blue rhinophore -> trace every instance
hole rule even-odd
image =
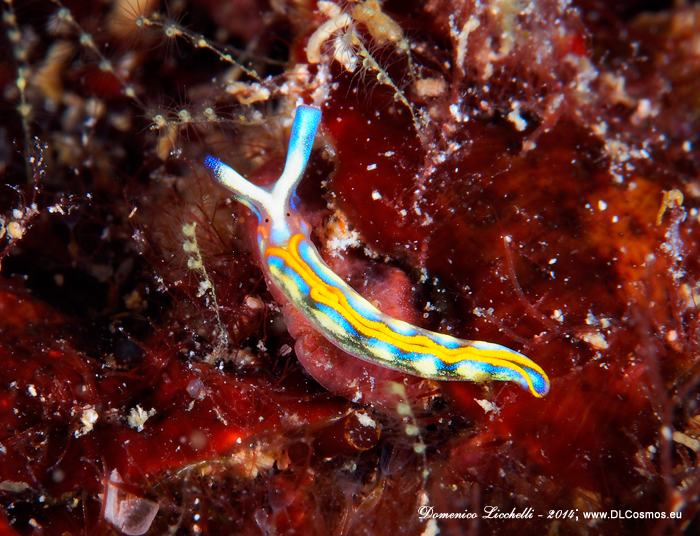
[[[211,156],[207,156],[204,161],[205,166],[208,167],[217,178],[218,181],[218,176],[222,163],[219,159]]]
[[[288,151],[288,155],[297,154],[303,159],[305,165],[310,155],[312,148],[315,135],[321,120],[321,112],[319,108],[302,105],[297,108],[295,117],[292,128]]]

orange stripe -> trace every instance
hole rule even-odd
[[[453,364],[466,359],[490,364],[495,367],[502,367],[510,369],[522,375],[526,380],[532,392],[536,393],[528,373],[519,365],[523,365],[536,371],[546,378],[544,371],[535,363],[528,358],[511,353],[506,350],[485,350],[467,346],[452,349],[443,347],[437,342],[422,334],[407,336],[397,333],[384,323],[367,319],[350,306],[343,291],[324,282],[303,259],[299,252],[299,244],[306,238],[300,234],[295,234],[290,241],[288,250],[280,247],[271,247],[266,250],[265,256],[275,255],[281,258],[310,285],[310,298],[332,308],[347,320],[363,335],[373,337],[396,346],[400,351],[430,354],[447,364]],[[346,292],[354,292],[358,298],[365,300],[348,285]],[[495,352],[507,354],[507,358],[493,356]]]

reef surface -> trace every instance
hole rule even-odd
[[[700,9],[697,4],[537,0],[347,1],[238,0],[113,2],[5,1],[0,64],[0,524],[8,534],[591,534],[679,534],[698,530],[700,426],[700,265],[698,261],[700,230]],[[433,331],[505,345],[533,358],[550,376],[552,390],[540,400],[512,383],[431,382],[364,363],[332,346],[266,283],[254,245],[255,217],[208,177],[202,159],[211,153],[259,185],[273,184],[282,169],[294,108],[301,102],[321,107],[324,116],[297,203],[327,264],[383,311]]]

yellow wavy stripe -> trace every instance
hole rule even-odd
[[[546,378],[544,371],[535,363],[526,357],[500,350],[485,350],[467,346],[452,349],[446,348],[424,335],[405,336],[397,333],[384,323],[367,319],[350,306],[343,291],[324,282],[303,259],[299,252],[299,243],[306,238],[298,233],[291,238],[288,249],[273,247],[266,249],[265,256],[274,255],[283,259],[293,270],[299,274],[310,287],[310,297],[316,301],[332,308],[347,320],[361,333],[369,337],[373,337],[391,344],[404,352],[427,353],[436,357],[445,363],[453,364],[466,359],[487,363],[493,366],[508,368],[519,373],[525,378],[532,392],[536,393],[528,373],[518,365],[523,365],[539,372]],[[494,354],[498,352],[508,353],[507,359]],[[356,292],[348,286],[349,291]]]
[[[372,326],[380,325],[383,329],[385,325],[374,321],[368,320],[357,314],[355,310],[348,306],[344,307],[338,297],[339,288],[329,287],[333,290],[329,294],[318,288],[312,288],[310,294],[313,299],[332,308],[349,321],[358,331],[366,336],[373,337],[393,345],[403,352],[412,352],[432,355],[444,363],[451,364],[466,360],[483,362],[498,367],[508,368],[521,374],[526,380],[530,391],[539,396],[536,391],[527,371],[514,362],[503,358],[478,355],[482,352],[498,352],[469,347],[461,347],[457,349],[444,349],[425,336],[419,335],[408,337],[392,331],[393,337],[386,337],[377,329]],[[448,360],[442,357],[436,352],[429,350],[424,346],[407,341],[408,339],[420,337],[436,344],[437,349],[444,355],[444,350],[461,350],[461,354]],[[353,317],[361,319],[365,322],[357,322],[346,313],[348,311],[354,312]],[[343,301],[347,303],[344,297]]]

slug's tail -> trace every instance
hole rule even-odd
[[[517,383],[537,397],[544,397],[550,389],[550,381],[543,369],[532,360],[519,353],[497,344],[478,341],[470,341],[470,345],[464,349],[470,354],[468,358],[455,362],[452,369],[457,379],[468,377],[483,381],[484,380],[511,381]]]

